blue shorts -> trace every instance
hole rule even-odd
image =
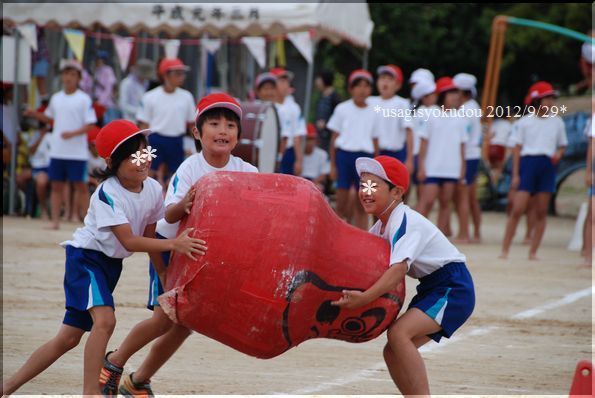
[[[458,179],[454,178],[431,177],[427,177],[424,182],[422,183],[427,185],[430,184],[435,184],[441,186],[446,183],[451,183],[456,184],[460,181]]]
[[[156,150],[157,157],[152,160],[151,170],[156,171],[162,163],[165,163],[168,169],[168,174],[170,175],[176,172],[177,169],[184,160],[183,136],[175,137],[164,136],[154,132],[148,136],[149,145]]]
[[[41,168],[32,168],[32,178],[35,179],[39,173],[45,173],[49,175],[49,167],[45,167]]]
[[[293,147],[286,149],[283,154],[280,166],[280,172],[283,174],[295,175],[294,174],[295,152]]]
[[[45,59],[41,59],[39,60],[33,64],[32,72],[32,76],[37,77],[46,77],[48,76],[49,68],[49,61]]]
[[[55,159],[50,160],[49,170],[48,172],[50,181],[58,181],[63,182],[67,181],[72,182],[85,182],[87,171],[87,162],[83,160],[77,160]]]
[[[160,305],[157,299],[158,296],[164,293],[163,287],[157,273],[154,268],[151,261],[149,264],[149,275],[150,279],[149,288],[149,294],[147,306],[148,309],[153,310],[155,306],[160,306]],[[165,265],[167,267],[169,263],[171,252],[161,252],[162,258]],[[168,239],[158,234],[156,234],[157,239]]]
[[[520,183],[517,191],[525,191],[532,194],[545,192],[548,193],[553,193],[555,190],[556,168],[552,162],[550,157],[543,155],[537,156],[522,156],[520,160]]]
[[[417,293],[411,302],[408,309],[417,308],[434,320],[442,327],[441,331],[427,336],[438,342],[443,337],[449,338],[472,314],[475,304],[475,296],[473,280],[465,264],[460,262],[452,262],[424,277],[420,278],[420,282],[416,289]]]
[[[354,152],[337,149],[336,153],[337,183],[337,189],[345,189],[349,190],[353,185],[356,189],[359,187],[360,181],[355,165],[355,160],[359,157],[373,157],[372,154],[364,152]]]
[[[465,184],[467,185],[471,185],[474,183],[478,173],[479,165],[479,159],[469,159],[471,160],[466,160],[466,165]]]
[[[109,306],[114,308],[114,302],[112,294],[118,282],[122,269],[122,259],[111,258],[98,251],[66,246],[66,257],[64,283],[64,288],[66,299],[66,311],[63,323],[89,332],[94,324],[88,309],[98,306]]]
[[[379,151],[380,155],[383,155],[392,157],[397,159],[403,163],[405,163],[407,158],[407,149],[406,147],[398,151],[382,150]]]

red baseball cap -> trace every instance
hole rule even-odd
[[[356,69],[350,73],[348,80],[348,84],[350,87],[352,83],[355,79],[362,78],[366,80],[371,84],[373,84],[373,78],[371,74],[367,70],[363,69]]]
[[[95,143],[96,139],[97,136],[101,129],[98,126],[94,125],[87,131],[87,139],[88,143]]]
[[[315,127],[313,123],[308,123],[307,126],[307,137],[310,138],[316,138],[317,136],[317,132]]]
[[[232,111],[242,120],[242,110],[240,105],[234,98],[229,95],[225,93],[214,93],[206,96],[201,99],[198,104],[196,112],[195,121],[197,121],[200,115],[201,115],[208,110],[216,108],[224,108],[228,109]]]
[[[532,85],[529,89],[529,95],[531,99],[539,99],[550,96],[558,96],[558,92],[555,90],[551,84],[545,81],[538,81]]]
[[[123,119],[117,119],[109,123],[102,128],[97,135],[95,142],[97,151],[100,156],[104,158],[110,157],[117,148],[124,142],[131,137],[140,134],[148,135],[151,131],[147,129],[141,131],[133,122]]]
[[[402,187],[405,193],[408,190],[410,177],[406,166],[401,162],[393,157],[381,155],[374,158],[360,157],[356,159],[356,169],[359,177],[360,175],[365,172],[373,174],[391,183],[396,186]]]
[[[388,64],[390,65],[383,65],[378,67],[377,72],[378,75],[384,74],[388,74],[390,75],[401,82],[403,82],[403,73],[400,67],[397,66],[393,64]]]
[[[276,68],[272,68],[269,72],[276,77],[279,78],[285,77],[291,80],[294,78],[294,73],[283,68],[277,67]]]
[[[178,58],[163,58],[159,64],[158,70],[160,75],[165,75],[168,71],[173,70],[181,70],[186,71],[190,70],[190,67],[186,65]]]
[[[523,104],[526,106],[530,105],[532,101],[532,99],[529,93],[526,93],[528,94],[524,97]]]
[[[457,89],[457,87],[454,83],[453,79],[451,77],[445,76],[447,77],[442,77],[437,80],[436,83],[436,93],[440,94],[440,93],[448,91]]]
[[[255,80],[255,87],[256,89],[260,88],[260,86],[266,82],[271,82],[275,84],[277,80],[277,76],[270,72],[265,72],[258,75]]]

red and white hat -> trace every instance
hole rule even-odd
[[[543,81],[538,81],[532,85],[529,89],[529,93],[528,94],[532,100],[535,99],[539,99],[550,96],[558,96],[558,93],[553,87],[550,83]]]
[[[205,112],[211,109],[220,108],[225,108],[230,110],[236,114],[242,120],[242,110],[240,105],[234,98],[229,95],[225,93],[214,93],[206,96],[201,99],[198,104],[197,107],[195,119],[197,121],[200,116]]]
[[[120,145],[130,138],[138,134],[147,135],[152,132],[148,129],[141,130],[133,122],[122,119],[117,119],[109,123],[102,128],[97,135],[95,141],[96,148],[99,155],[104,158],[109,158]]]
[[[371,74],[367,70],[363,69],[357,69],[353,71],[352,71],[348,79],[348,85],[351,86],[352,82],[358,78],[362,78],[366,80],[371,84],[373,84],[373,78]]]
[[[398,82],[403,82],[403,73],[400,67],[397,66],[393,64],[388,64],[390,65],[385,65],[379,66],[377,70],[377,74],[380,76],[382,74],[388,74],[400,81]]]
[[[271,68],[269,72],[278,78],[287,78],[291,81],[294,77],[294,73],[283,68],[278,67],[276,68]]]
[[[451,90],[455,90],[458,88],[457,87],[454,83],[452,78],[450,77],[440,77],[436,82],[436,93],[440,94],[441,93]]]
[[[74,69],[81,73],[83,72],[83,68],[82,64],[78,61],[74,59],[62,59],[60,62],[59,68],[60,72],[61,72],[66,69]]]
[[[175,70],[179,70],[186,71],[190,70],[190,67],[186,65],[178,58],[163,58],[159,64],[158,70],[160,75],[165,75],[168,71]]]
[[[374,158],[360,157],[356,159],[356,169],[359,177],[360,175],[365,172],[373,174],[385,180],[390,182],[394,185],[403,188],[404,192],[408,191],[410,177],[406,166],[401,162],[393,157],[381,155]]]
[[[277,76],[270,72],[265,72],[258,75],[255,80],[255,87],[256,89],[260,88],[260,86],[266,82],[273,82],[275,85],[277,80]]]
[[[93,125],[87,132],[87,139],[88,143],[95,143],[97,136],[101,130],[99,126]]]

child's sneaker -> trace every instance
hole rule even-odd
[[[109,351],[106,355],[104,359],[103,367],[100,373],[99,381],[101,388],[102,395],[106,397],[113,397],[117,396],[119,383],[123,372],[123,368],[116,365],[111,362],[106,358],[114,351]]]
[[[133,381],[133,373],[132,373],[124,377],[122,384],[119,388],[119,393],[126,397],[146,397],[150,398],[154,397],[150,384],[150,382],[144,382],[138,383]]]

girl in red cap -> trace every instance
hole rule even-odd
[[[520,218],[525,213],[530,199],[533,205],[536,219],[529,252],[529,260],[537,260],[536,254],[545,230],[548,207],[551,196],[555,190],[556,174],[556,165],[562,157],[567,143],[565,127],[561,118],[552,112],[556,93],[550,83],[540,81],[531,86],[529,92],[535,112],[515,123],[512,138],[516,146],[513,151],[513,167],[511,187],[518,189],[513,198],[512,208],[507,223],[500,258],[506,259]]]
[[[438,105],[442,108],[439,113],[431,112],[424,128],[420,132],[421,141],[418,164],[418,181],[423,185],[421,191],[421,198],[418,204],[418,211],[427,218],[437,198],[439,202],[439,212],[437,226],[443,233],[450,235],[448,228],[451,210],[450,206],[458,183],[463,183],[466,174],[465,145],[469,120],[459,116],[456,112],[460,102],[459,91],[450,77],[442,77],[436,83],[436,92],[438,96]]]
[[[193,130],[194,139],[201,144],[202,151],[187,158],[180,166],[169,183],[165,199],[165,217],[157,223],[156,233],[159,239],[170,239],[176,236],[180,220],[191,210],[195,191],[193,187],[200,178],[209,173],[220,171],[258,172],[257,168],[230,154],[240,139],[242,110],[238,102],[228,94],[219,93],[206,96],[199,102],[196,113],[196,124]],[[118,391],[125,396],[153,396],[149,380],[171,357],[191,333],[190,329],[174,324],[158,305],[157,297],[163,293],[163,275],[160,271],[169,264],[170,251],[166,251],[156,258],[152,257],[149,269],[149,297],[147,308],[153,311],[152,317],[140,322],[133,328],[117,350],[108,352],[105,356],[104,365],[101,374],[102,393],[106,396],[117,395]],[[120,386],[120,380],[124,366],[131,356],[157,338],[148,356],[136,371],[126,376]]]
[[[390,326],[387,334],[388,342],[384,349],[384,357],[393,381],[403,395],[420,395],[429,396],[430,392],[424,361],[417,349],[432,339],[438,342],[444,337],[449,338],[469,317],[473,311],[475,302],[474,284],[465,264],[466,259],[430,221],[403,203],[403,198],[409,186],[409,172],[401,162],[387,155],[374,158],[357,158],[356,163],[357,172],[360,177],[361,189],[358,197],[366,212],[380,219],[369,231],[387,240],[391,247],[389,269],[365,292],[344,290],[342,297],[332,304],[351,309],[362,307],[395,288],[402,281],[406,274],[420,280],[417,290],[417,295],[413,298],[407,311]]]
[[[97,152],[106,159],[107,167],[102,174],[102,182],[92,196],[83,227],[76,230],[71,240],[61,243],[66,251],[64,286],[66,301],[66,312],[61,327],[56,336],[36,350],[22,367],[11,377],[3,382],[2,395],[9,395],[50,366],[64,354],[78,345],[84,333],[91,331],[85,346],[83,391],[84,395],[99,395],[101,390],[98,380],[107,343],[115,327],[114,300],[112,295],[122,271],[122,260],[136,252],[148,252],[152,258],[157,257],[154,252],[174,250],[191,258],[196,254],[203,254],[204,242],[189,236],[190,228],[174,239],[160,240],[155,238],[156,223],[164,214],[161,185],[147,176],[151,161],[155,156],[154,151],[146,145],[145,131],[140,130],[131,122],[118,119],[105,126],[96,137]]]
[[[373,81],[372,75],[366,70],[360,69],[352,72],[349,77],[348,82],[349,91],[352,98],[337,105],[326,127],[332,132],[330,148],[331,169],[330,178],[336,181],[336,190],[337,214],[346,221],[362,229],[368,229],[368,217],[358,204],[352,189],[358,187],[359,181],[355,167],[355,159],[363,156],[372,157],[379,154],[378,131],[378,119],[372,107],[366,103],[371,92]]]

